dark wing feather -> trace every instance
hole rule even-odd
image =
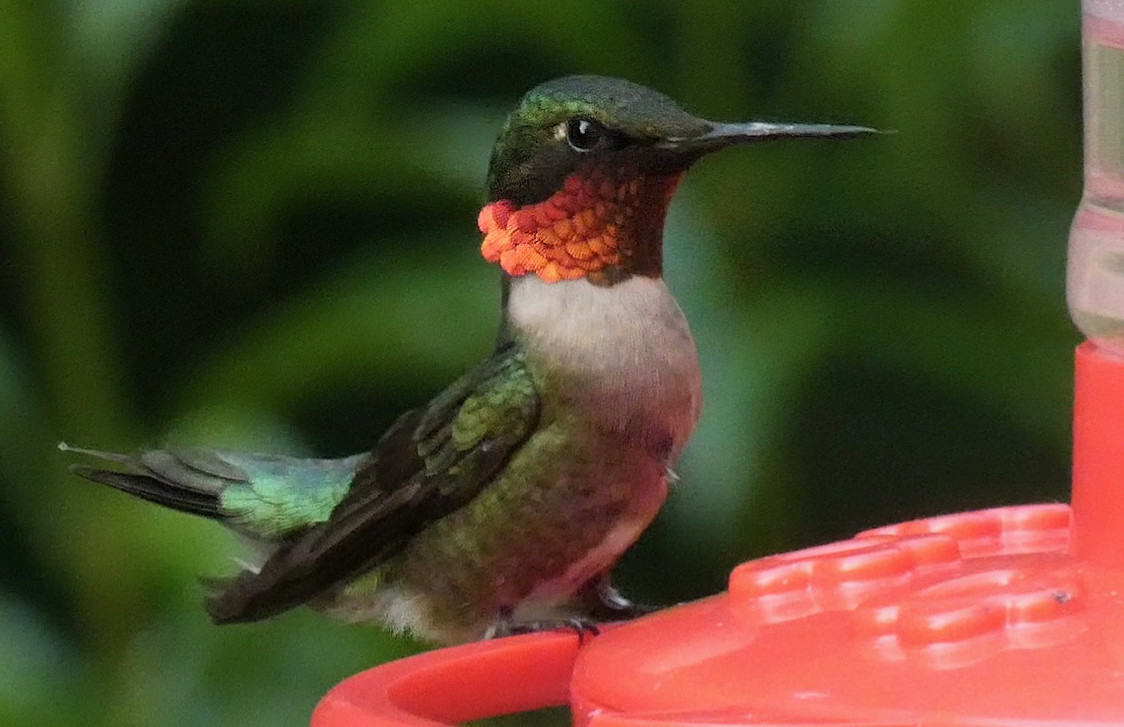
[[[302,603],[377,566],[400,551],[411,537],[431,522],[460,507],[478,495],[537,426],[540,400],[522,352],[516,346],[508,346],[449,387],[424,408],[405,413],[383,436],[367,464],[358,471],[347,496],[337,506],[328,520],[279,547],[257,573],[246,572],[226,583],[225,589],[208,600],[208,611],[217,623],[253,621],[279,613]]]

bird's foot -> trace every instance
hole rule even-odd
[[[600,635],[600,629],[596,621],[582,617],[576,617],[520,622],[514,620],[510,610],[505,610],[500,616],[485,632],[484,639],[490,639],[548,631],[571,630],[578,636],[579,643],[583,643],[587,637],[594,637]]]
[[[645,604],[635,603],[621,594],[612,584],[607,573],[587,583],[579,596],[587,612],[598,621],[629,620],[658,611],[661,607]]]

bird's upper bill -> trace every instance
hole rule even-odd
[[[494,147],[489,172],[489,200],[477,220],[483,236],[482,255],[514,277],[533,273],[548,282],[582,278],[607,285],[630,275],[662,275],[662,229],[668,204],[684,172],[704,154],[735,144],[786,138],[848,138],[875,132],[866,127],[819,124],[717,123],[689,115],[666,96],[627,81],[591,76],[573,76],[545,83],[529,92],[507,121]]]

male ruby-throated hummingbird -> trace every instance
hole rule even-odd
[[[164,506],[217,520],[260,546],[261,557],[228,581],[217,582],[205,605],[216,623],[255,621],[304,604],[350,620],[373,620],[436,642],[453,643],[572,618],[592,619],[632,615],[635,609],[609,585],[611,567],[652,520],[664,501],[675,464],[695,426],[700,407],[700,375],[696,350],[684,316],[662,279],[662,236],[666,210],[683,173],[703,155],[734,144],[796,137],[847,138],[873,131],[853,126],[710,122],[686,113],[664,95],[627,81],[575,75],[534,87],[507,120],[493,149],[487,180],[487,202],[478,216],[483,256],[503,269],[503,312],[494,353],[426,404],[402,415],[370,452],[342,459],[313,460],[197,448],[148,451],[132,456],[60,447],[111,462],[114,470],[72,465],[73,472]]]

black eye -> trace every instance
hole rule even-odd
[[[579,152],[587,152],[593,149],[606,134],[606,129],[595,121],[585,118],[574,118],[566,122],[566,138],[571,148]]]

